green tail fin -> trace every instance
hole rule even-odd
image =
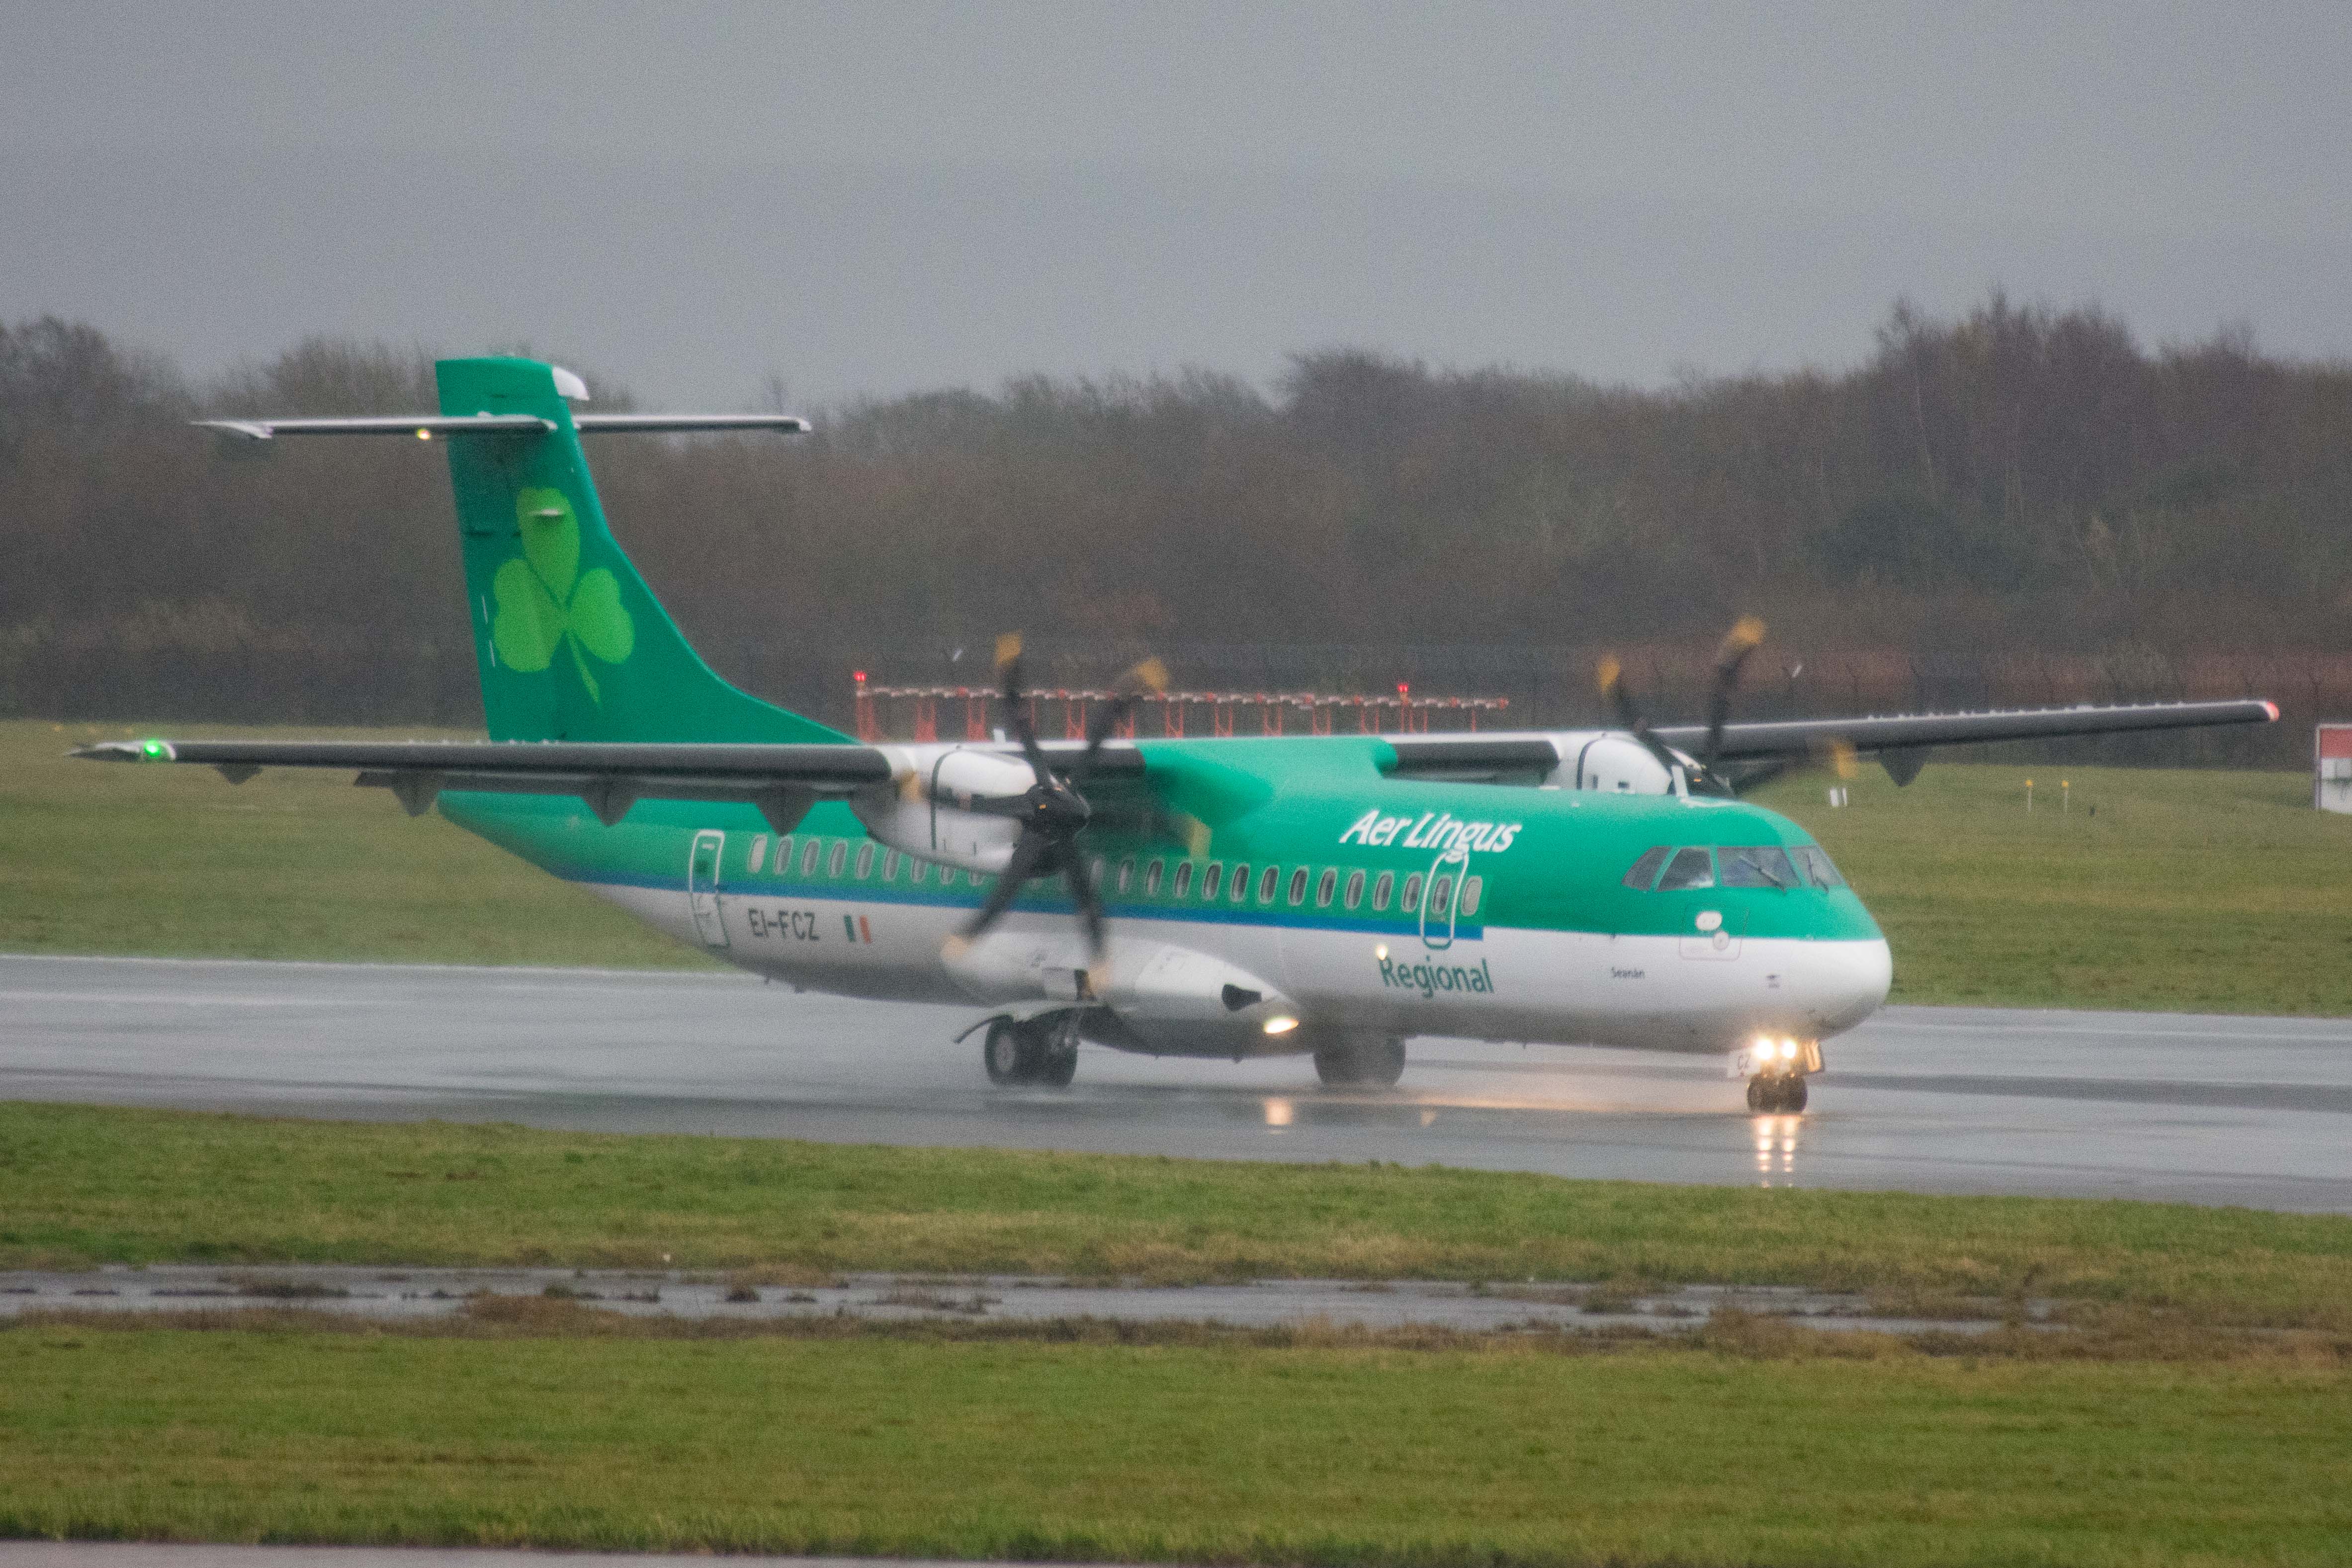
[[[545,435],[468,437],[447,442],[487,724],[491,739],[671,742],[816,742],[849,740],[837,731],[750,696],[719,678],[687,642],[609,532],[568,408],[549,365],[515,357],[443,361],[436,365],[441,412],[446,416],[532,415],[554,424]]]

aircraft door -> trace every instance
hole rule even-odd
[[[698,935],[707,945],[719,948],[730,945],[720,910],[719,887],[725,834],[715,829],[697,832],[691,845],[688,872],[688,890],[690,911]]]
[[[1421,910],[1421,934],[1424,947],[1436,952],[1449,948],[1453,944],[1462,885],[1466,880],[1468,852],[1458,846],[1437,857],[1429,868]]]

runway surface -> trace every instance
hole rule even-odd
[[[1137,1058],[1087,1047],[1072,1089],[992,1089],[982,1077],[977,1040],[950,1041],[982,1011],[854,1002],[793,993],[742,975],[0,956],[0,1098],[173,1107],[352,1119],[508,1121],[546,1128],[733,1134],[878,1143],[1021,1147],[1304,1161],[1395,1161],[1665,1182],[2148,1198],[2352,1213],[2352,1021],[1895,1006],[1828,1047],[1804,1116],[1754,1116],[1716,1058],[1420,1039],[1396,1090],[1322,1090],[1305,1058],[1239,1064]]]

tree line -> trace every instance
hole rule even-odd
[[[1866,361],[1846,370],[1697,377],[1650,391],[1514,370],[1444,371],[1353,348],[1299,353],[1271,389],[1205,370],[1144,378],[1021,380],[824,408],[808,438],[597,438],[590,456],[613,524],[683,626],[723,672],[781,701],[846,723],[852,668],[900,683],[982,679],[993,634],[1023,627],[1053,680],[1100,680],[1152,647],[1189,687],[1504,694],[1528,723],[1597,719],[1592,658],[1617,650],[1662,717],[1695,713],[1716,637],[1742,612],[1773,626],[1744,707],[1766,714],[2242,694],[2273,696],[2298,723],[2163,752],[2291,763],[2308,755],[2303,721],[2352,713],[2352,366],[2273,359],[2242,332],[2152,349],[2100,310],[2020,306],[1997,294],[1956,321],[1892,309]],[[468,722],[478,716],[445,468],[434,451],[392,442],[287,443],[237,454],[185,426],[203,415],[404,413],[434,406],[430,352],[321,338],[205,382],[83,323],[41,318],[0,329],[0,709],[54,717]],[[590,376],[600,407],[629,406],[626,390]]]

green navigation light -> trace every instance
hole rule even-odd
[[[163,761],[169,760],[169,750],[163,742],[154,739],[149,739],[141,743],[141,753],[144,759],[152,761]]]

